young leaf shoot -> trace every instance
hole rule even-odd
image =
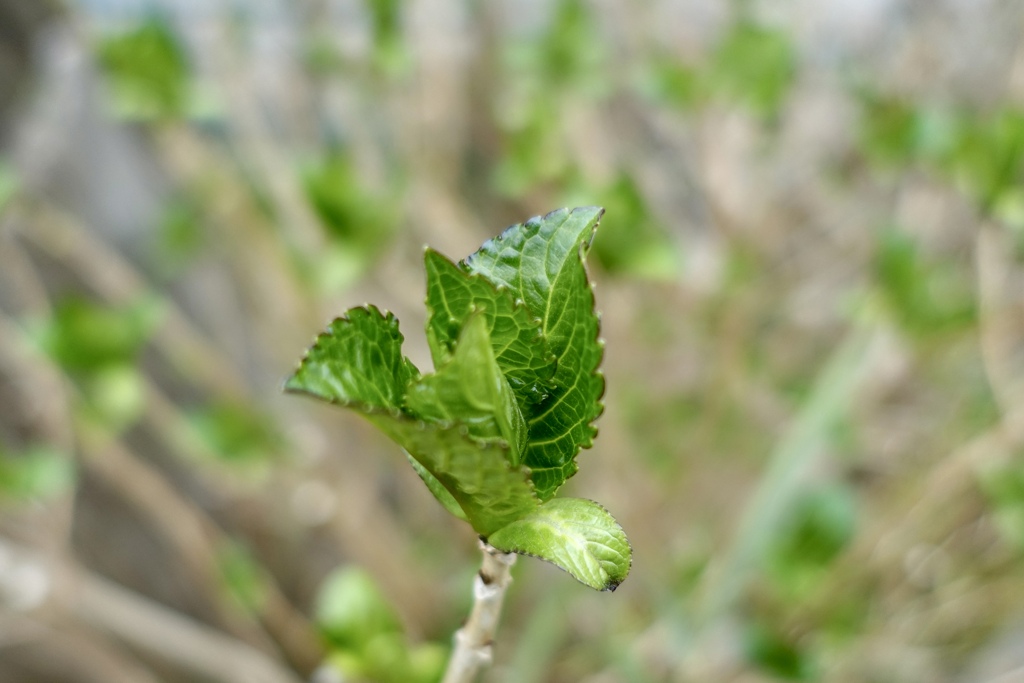
[[[592,423],[601,414],[604,379],[598,369],[603,353],[593,295],[584,262],[603,210],[595,207],[558,210],[510,227],[458,264],[428,248],[424,254],[427,277],[427,337],[435,372],[423,375],[402,353],[403,338],[396,318],[371,306],[351,309],[321,334],[286,384],[287,391],[302,393],[358,411],[404,449],[416,471],[445,508],[470,524],[486,543],[499,552],[527,554],[551,562],[593,589],[613,590],[627,577],[632,552],[622,528],[602,506],[586,499],[554,498],[559,489],[577,470],[576,457],[581,448],[591,447],[596,431]]]

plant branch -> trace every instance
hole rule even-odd
[[[247,644],[224,635],[210,628],[119,587],[113,583],[85,572],[79,572],[75,577],[74,587],[68,596],[72,612],[84,622],[108,632],[146,652],[188,670],[204,679],[224,683],[296,683],[299,679],[274,659]]]
[[[264,575],[264,603],[256,621],[238,614],[222,597],[219,569],[218,548],[225,547],[230,538],[206,512],[178,492],[163,475],[125,445],[123,441],[98,425],[66,415],[75,428],[75,435],[86,467],[113,488],[145,518],[176,548],[195,581],[209,597],[220,626],[237,638],[253,646],[270,649],[279,646],[291,664],[301,671],[312,671],[323,658],[314,629],[300,611],[292,605],[271,575]],[[22,334],[17,324],[0,311],[0,362],[9,346],[13,350],[20,346],[32,362],[23,364],[45,379],[52,375],[65,397],[65,405],[79,399],[71,385],[60,380],[60,369],[21,341]],[[189,449],[182,447],[180,433],[188,431],[187,422],[172,403],[150,384],[148,407],[154,413],[154,404],[162,410],[158,425],[177,429],[165,429],[160,433],[163,439],[187,457]],[[27,385],[43,384],[37,380]]]
[[[27,240],[73,272],[100,297],[113,304],[123,304],[152,291],[147,278],[116,250],[72,216],[42,201],[25,201],[18,208],[27,225],[19,233]],[[168,297],[161,297],[165,312],[163,322],[151,341],[178,371],[215,395],[232,398],[245,397],[246,383],[230,357],[226,355],[197,328],[183,311]]]
[[[506,590],[512,580],[510,570],[516,559],[516,554],[503,553],[481,540],[480,547],[483,554],[483,564],[474,581],[474,604],[469,618],[464,626],[456,632],[454,639],[454,649],[442,683],[471,683],[481,668],[490,664],[492,657],[492,646]]]

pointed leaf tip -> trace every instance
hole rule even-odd
[[[628,575],[632,561],[632,552],[624,531],[603,506],[590,500],[573,498],[556,498],[544,503],[522,518],[494,532],[487,540],[494,547],[504,552],[514,552],[537,557],[556,565],[584,584],[601,591],[614,591]]]
[[[604,380],[598,369],[603,353],[598,339],[599,320],[594,310],[594,297],[583,261],[604,210],[599,207],[582,207],[574,209],[561,209],[510,227],[497,237],[487,242],[461,264],[467,271],[481,275],[495,285],[509,288],[515,299],[521,299],[532,316],[539,319],[541,332],[554,358],[553,388],[540,402],[522,407],[529,431],[529,442],[522,461],[533,471],[532,478],[539,498],[547,501],[577,469],[574,459],[579,450],[591,446],[594,434],[592,423],[600,414]]]
[[[524,404],[536,403],[550,392],[555,360],[541,333],[540,320],[530,313],[521,301],[516,301],[508,287],[495,284],[479,274],[472,274],[436,251],[428,250],[425,254],[425,268],[427,276],[427,335],[435,367],[440,368],[452,351],[460,333],[472,315],[480,312],[485,318],[494,354],[518,401]]]
[[[576,471],[575,457],[580,448],[590,447],[596,431],[592,424],[602,411],[603,378],[598,369],[603,353],[593,292],[583,263],[604,209],[597,207],[557,210],[511,227],[458,265],[427,247],[427,336],[437,373],[424,377],[400,351],[403,339],[394,316],[369,305],[348,311],[319,336],[285,386],[286,391],[303,393],[359,411],[405,449],[418,473],[441,503],[501,549],[535,555],[552,562],[596,590],[614,590],[628,574],[632,553],[622,529],[600,505],[583,499],[551,500],[558,488]]]

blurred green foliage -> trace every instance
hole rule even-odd
[[[601,239],[593,242],[592,253],[601,267],[609,273],[652,280],[673,280],[678,276],[681,266],[680,250],[669,234],[666,226],[654,215],[634,177],[623,170],[612,183],[596,190],[590,187],[576,188],[570,191],[570,197],[601,196],[606,213],[601,222]]]
[[[2,156],[0,156],[0,211],[4,210],[9,202],[15,195],[19,186],[19,179],[16,171],[10,163]]]
[[[974,112],[963,115],[958,122],[958,136],[946,162],[950,173],[959,185],[971,196],[975,198],[984,211],[990,212],[1006,193],[1019,190],[1024,179],[1024,111],[1009,107],[1005,107],[982,116]]]
[[[759,24],[750,20],[740,20],[730,25],[706,60],[688,64],[663,52],[657,54],[645,63],[637,84],[640,92],[656,101],[668,104],[688,114],[693,114],[716,102],[738,105],[764,120],[776,120],[796,78],[798,61],[795,46],[785,31]]]
[[[1014,459],[1007,463],[987,468],[979,474],[979,484],[992,510],[995,522],[1001,534],[1019,553],[1024,553],[1024,459],[1019,452]]]
[[[374,46],[373,57],[376,66],[385,74],[391,76],[400,75],[409,65],[409,55],[402,31],[402,20],[403,0],[365,0],[364,4],[370,16]]]
[[[637,88],[647,97],[655,101],[665,103],[685,112],[691,112],[704,102],[706,97],[704,80],[700,71],[696,68],[685,64],[669,54],[660,54],[653,57],[644,64],[645,70],[638,79]]]
[[[503,136],[503,152],[493,170],[493,183],[500,193],[515,197],[523,196],[539,184],[563,188],[573,179],[577,169],[570,155],[562,123],[565,103],[574,95],[596,102],[609,92],[611,84],[606,66],[605,52],[599,42],[591,39],[595,28],[590,8],[583,0],[559,0],[552,8],[548,24],[540,35],[512,41],[501,50],[502,66],[508,85],[495,104],[494,118]]]
[[[266,599],[266,585],[265,570],[259,561],[243,543],[232,540],[218,548],[218,565],[221,575],[220,577],[225,590],[232,601],[240,610],[252,614],[259,614],[263,609]]]
[[[79,296],[72,295],[61,300],[55,308],[52,319],[43,326],[40,332],[41,344],[57,362],[72,372],[90,373],[112,366],[134,364],[142,348],[156,328],[163,314],[163,306],[158,298],[145,298],[128,305],[117,307],[99,304]]]
[[[862,113],[860,130],[861,150],[870,160],[899,169],[910,165],[922,167],[962,189],[983,212],[990,213],[1017,200],[1024,177],[1024,111],[1010,105],[1002,105],[989,111],[914,101],[866,91],[859,95]]]
[[[316,603],[316,616],[317,622],[324,634],[332,644],[338,647],[358,649],[364,646],[370,638],[381,633],[400,633],[401,627],[397,616],[370,575],[357,568],[346,567],[335,570],[322,584]]]
[[[215,401],[192,413],[191,422],[210,449],[225,461],[241,465],[267,462],[273,460],[282,452],[285,442],[275,421],[252,405],[239,402],[219,402]]]
[[[736,543],[737,520],[769,477],[772,448],[812,405],[825,363],[843,333],[863,323],[897,331],[869,378],[870,391],[833,413],[802,449],[818,459],[811,484],[783,490],[779,522],[749,543],[759,545],[729,615],[729,676],[762,680],[933,680],[934,671],[960,671],[973,646],[1019,616],[1024,540],[1024,475],[1020,451],[951,485],[943,476],[962,448],[1006,419],[991,385],[1015,379],[991,374],[979,338],[1014,333],[1016,307],[984,320],[973,231],[978,219],[1013,236],[1018,247],[1007,268],[1024,263],[1024,110],[1005,84],[956,82],[977,65],[971,46],[916,38],[898,53],[933,54],[937,70],[886,72],[888,64],[834,64],[819,46],[778,14],[755,18],[751,3],[736,3],[732,20],[717,13],[704,34],[650,30],[657,4],[617,14],[639,23],[621,28],[590,0],[550,0],[510,23],[485,3],[470,3],[459,26],[471,37],[419,33],[426,19],[401,0],[365,0],[344,17],[359,19],[338,33],[332,19],[299,29],[294,41],[305,82],[278,86],[238,59],[260,105],[241,126],[227,112],[212,126],[195,124],[208,55],[192,54],[191,27],[162,17],[95,26],[93,46],[104,77],[106,106],[140,140],[154,127],[162,135],[152,149],[193,150],[195,166],[157,159],[176,190],[155,222],[155,284],[175,289],[113,305],[86,297],[63,273],[47,284],[53,316],[30,318],[15,286],[0,301],[69,379],[71,414],[109,428],[195,506],[220,521],[237,501],[231,484],[250,470],[301,476],[265,476],[266,492],[247,484],[243,504],[276,508],[293,483],[331,470],[295,457],[292,426],[245,364],[255,357],[286,373],[295,340],[287,334],[323,322],[288,314],[307,308],[326,318],[344,288],[404,301],[388,275],[366,277],[412,227],[418,244],[445,230],[421,215],[405,173],[452,149],[462,182],[438,202],[486,223],[565,205],[599,204],[608,209],[592,251],[608,338],[607,446],[582,456],[627,463],[604,488],[621,494],[625,525],[637,542],[637,579],[606,602],[548,590],[539,571],[521,568],[498,643],[495,680],[683,679],[687,648],[702,647],[703,624],[694,612]],[[458,587],[453,599],[404,632],[409,606],[382,592],[373,576],[345,567],[325,579],[314,609],[333,666],[356,681],[437,681],[447,652],[447,628],[462,618],[473,568],[439,538],[399,480],[361,481],[397,525],[426,577]],[[167,306],[200,263],[243,289],[251,281],[281,283],[280,299],[229,312],[224,323],[247,317],[247,353],[217,349],[262,396],[220,395],[153,348]],[[254,622],[273,580],[294,596],[311,596],[325,557],[358,561],[359,550],[280,514],[270,534],[242,538],[217,550],[223,597]],[[0,451],[0,499],[36,504],[72,490],[78,482],[74,456],[44,444]],[[833,135],[826,168],[798,168],[806,101],[791,96],[797,85],[858,113],[853,132]],[[326,248],[299,254],[273,181],[263,173],[285,174],[322,226]],[[449,84],[466,90],[450,102],[432,101],[419,72],[421,49],[449,49],[449,39],[469,46]],[[15,162],[0,158],[0,205],[4,241],[28,219]],[[154,384],[173,400],[188,449],[148,428],[146,395]],[[924,186],[955,210],[978,215],[922,222],[904,191]],[[948,561],[925,588],[907,567],[911,544],[935,544]],[[325,420],[332,466],[368,444]],[[16,236],[44,280],[64,264],[59,254]],[[254,124],[279,163],[266,170],[248,159],[246,126]],[[227,20],[245,57],[254,55],[259,19]],[[10,402],[0,432],[23,443],[19,401]],[[190,449],[215,456],[167,467],[160,454]],[[271,253],[276,238],[291,271],[245,242],[257,234]],[[94,514],[95,490],[83,485],[75,504]],[[334,130],[368,111],[373,117],[357,130]],[[446,131],[433,112],[451,112],[457,131]],[[290,556],[307,536],[314,536],[310,556]],[[941,70],[939,62],[958,53],[963,68]],[[710,234],[708,262],[691,245]],[[19,277],[3,260],[0,287]],[[4,399],[21,385],[0,376]],[[861,84],[848,81],[850,68],[866,70]],[[896,658],[918,677],[890,669]],[[1015,298],[1016,271],[1003,283]]]
[[[784,32],[762,26],[746,20],[742,20],[733,24],[719,44],[713,55],[709,71],[706,77],[710,90],[746,106],[755,114],[765,117],[776,117],[794,80],[796,69],[796,53],[791,41]]]
[[[103,38],[96,50],[99,62],[107,75],[110,86],[110,104],[117,115],[128,119],[143,120],[175,118],[185,114],[189,104],[190,68],[186,54],[175,33],[164,19],[153,18],[130,30]]]
[[[860,149],[876,161],[896,165],[906,164],[915,160],[921,150],[933,148],[933,139],[928,135],[929,129],[924,123],[925,119],[914,110],[910,104],[897,99],[885,98],[869,92],[861,96],[862,117],[860,133]],[[939,143],[946,147],[947,142],[943,140]]]
[[[533,74],[543,79],[546,87],[554,89],[592,84],[603,64],[604,53],[598,41],[592,40],[597,31],[594,18],[588,4],[583,0],[558,0],[546,31],[530,50],[523,55]]]
[[[447,657],[446,649],[432,644],[413,646],[408,644],[397,615],[370,575],[359,568],[341,567],[326,578],[317,597],[315,610],[316,622],[332,650],[327,661],[348,679],[386,683],[427,683],[439,680]]]
[[[837,483],[830,483],[804,492],[795,503],[793,511],[773,542],[766,564],[770,567],[769,574],[782,593],[796,600],[810,593],[826,573],[831,563],[853,538],[856,531],[857,510],[853,495],[848,487]]]
[[[98,304],[81,296],[71,295],[60,300],[54,309],[52,318],[38,323],[35,335],[41,347],[77,381],[82,392],[87,415],[117,429],[125,428],[138,419],[144,409],[145,393],[143,378],[137,366],[141,350],[162,320],[164,305],[158,297],[146,296],[126,305],[117,307]]]
[[[392,191],[372,192],[356,170],[351,158],[341,150],[334,150],[306,164],[302,172],[303,185],[306,195],[322,224],[330,242],[327,252],[319,255],[318,280],[325,291],[333,291],[351,284],[374,264],[376,258],[389,243],[400,224],[399,206]]]
[[[204,209],[198,198],[188,193],[169,202],[159,219],[153,262],[161,274],[168,278],[179,274],[193,263],[194,259],[201,256],[205,248],[209,246],[207,231],[204,222]]]
[[[904,231],[893,227],[879,231],[874,264],[875,277],[883,298],[891,313],[904,330],[919,338],[954,331],[970,329],[976,322],[975,301],[971,283],[962,271],[951,264],[929,262],[914,239]]]
[[[784,680],[817,680],[814,664],[806,652],[790,637],[780,631],[775,624],[755,622],[747,625],[744,635],[744,647],[746,656],[753,665],[772,676]]]
[[[74,463],[68,455],[46,445],[39,445],[17,453],[9,452],[0,445],[0,500],[9,499],[15,502],[46,500],[65,493],[71,489],[76,482],[76,473]]]
[[[557,105],[544,99],[543,95],[533,95],[533,101],[525,101],[514,105],[500,115],[499,124],[503,129],[505,146],[503,155],[493,170],[493,183],[499,192],[513,197],[522,196],[539,185],[548,184],[559,187],[571,177],[572,170],[563,141],[555,123],[559,119]]]

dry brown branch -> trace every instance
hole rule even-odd
[[[97,425],[86,420],[77,420],[75,427],[85,464],[130,503],[171,542],[205,594],[224,628],[242,639],[269,649],[274,647],[259,627],[244,619],[238,611],[224,601],[218,570],[218,547],[226,547],[227,537],[203,511],[178,493],[161,474],[137,457],[120,441]],[[316,633],[306,618],[291,605],[268,575],[265,582],[266,596],[263,624],[285,650],[288,659],[303,671],[313,671],[319,664],[323,656]],[[0,338],[6,346],[15,344],[20,335],[16,324],[0,314]],[[61,372],[45,358],[36,356],[24,366],[57,375]],[[176,423],[179,427],[186,422],[180,416]]]
[[[264,110],[254,86],[255,78],[251,69],[245,69],[246,59],[238,53],[240,46],[232,37],[231,27],[227,21],[211,23],[201,37],[204,51],[209,55],[225,94],[233,125],[232,132],[237,139],[237,149],[255,175],[265,186],[281,214],[280,227],[291,238],[291,242],[307,254],[315,253],[323,244],[323,237],[316,220],[302,194],[292,158],[276,140],[275,132],[261,114]]]
[[[46,609],[40,609],[39,616],[65,626],[69,614],[91,628],[108,633],[153,657],[205,679],[227,683],[297,683],[299,679],[261,651],[188,618],[175,613],[165,607],[115,585],[72,564],[57,565],[46,562],[30,550],[0,539],[0,550],[5,555],[44,573],[48,588]],[[69,653],[80,660],[88,659],[93,671],[107,671],[107,680],[146,681],[152,679],[144,670],[115,654],[87,635],[86,640],[79,640],[80,648],[69,647]],[[45,635],[45,624],[42,631],[35,629],[36,635]],[[0,575],[0,579],[12,578]]]
[[[318,310],[316,297],[304,289],[301,278],[296,277],[301,264],[286,246],[275,226],[256,203],[251,188],[241,182],[231,160],[197,132],[185,127],[171,127],[154,137],[161,150],[161,155],[173,175],[185,186],[201,185],[204,202],[208,205],[209,221],[225,244],[245,244],[245,249],[227,249],[222,255],[237,285],[239,295],[247,306],[247,323],[258,327],[261,337],[271,349],[280,345],[289,358],[295,341],[286,331],[321,324],[326,316]]]
[[[64,619],[62,623],[55,623],[64,614],[59,611],[50,615],[52,624],[43,623],[44,617],[36,618],[21,616],[9,626],[19,632],[32,635],[15,642],[0,642],[0,657],[39,679],[113,683],[158,683],[159,679],[148,668],[103,635],[89,628],[78,628]]]
[[[34,439],[58,449],[64,457],[71,458],[74,452],[75,438],[67,397],[67,386],[62,375],[46,362],[38,362],[36,355],[24,339],[20,329],[5,315],[0,312],[0,380],[5,376],[12,378],[21,395],[20,408],[28,417]],[[74,491],[69,491],[36,511],[47,515],[47,534],[41,534],[33,527],[17,529],[18,535],[31,534],[34,545],[56,557],[66,553],[70,540],[74,511]]]
[[[126,590],[108,581],[84,572],[78,572],[68,586],[68,609],[84,622],[103,630],[157,658],[162,659],[205,679],[227,683],[298,683],[300,679],[262,652]]]
[[[211,522],[190,502],[179,494],[160,473],[132,453],[123,443],[88,423],[80,422],[78,427],[85,466],[109,485],[151,524],[170,542],[209,602],[223,627],[235,636],[266,649],[272,649],[272,645],[263,634],[221,598],[223,592],[217,568],[216,532]]]
[[[1014,248],[1012,235],[997,224],[981,225],[977,234],[975,256],[979,318],[979,339],[986,376],[1002,412],[1006,426],[1019,440],[1024,438],[1024,366],[1014,359],[1015,352],[1024,344],[1024,324],[1021,320],[1021,313],[1024,309],[1024,297],[1021,293],[1022,276],[1012,258]]]
[[[103,298],[114,304],[124,304],[150,292],[148,281],[126,259],[81,225],[71,216],[43,203],[35,203],[21,208],[29,227],[22,231],[23,236],[74,272]],[[162,323],[152,341],[176,368],[198,385],[207,388],[215,394],[228,397],[238,397],[244,395],[246,385],[231,359],[225,355],[194,327],[185,314],[170,301],[164,299],[165,311]]]

